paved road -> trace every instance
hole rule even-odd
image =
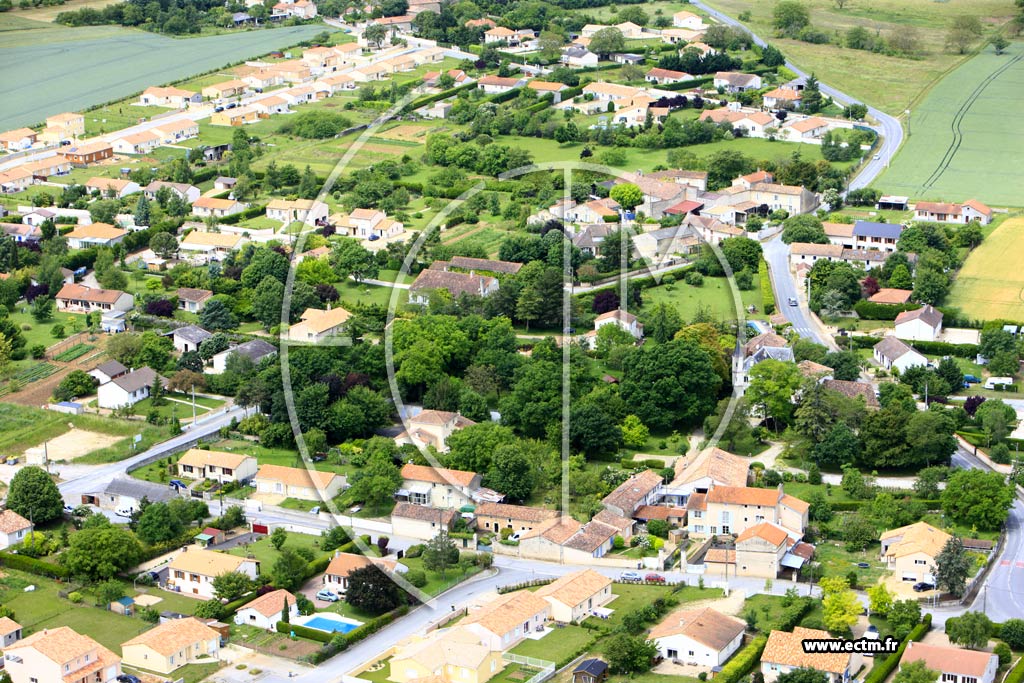
[[[798,291],[794,279],[790,274],[789,259],[789,246],[778,237],[762,244],[763,253],[770,272],[775,293],[777,310],[783,314],[800,336],[831,347],[833,341],[822,333],[817,325],[813,322],[806,302]],[[802,302],[797,307],[789,304],[790,298]]]

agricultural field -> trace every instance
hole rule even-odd
[[[1013,0],[950,0],[946,2],[931,0],[851,0],[840,10],[833,0],[805,0],[811,11],[811,26],[832,36],[833,43],[850,28],[860,26],[884,36],[894,32],[913,31],[919,40],[921,55],[916,60],[862,50],[854,50],[831,44],[821,45],[786,39],[773,39],[772,12],[775,3],[750,0],[709,0],[708,5],[734,18],[746,11],[751,16],[745,23],[755,32],[778,47],[792,63],[804,70],[815,73],[819,79],[862,101],[892,114],[902,113],[921,94],[965,58],[946,49],[946,28],[953,18],[966,14],[980,16],[988,31],[1003,24],[1014,15]]]
[[[1024,155],[1024,140],[1014,125],[1024,112],[1024,43],[1014,42],[1005,55],[995,55],[991,48],[966,62],[938,84],[912,112],[909,123],[909,136],[889,168],[876,183],[881,191],[918,198],[951,201],[962,201],[973,198],[998,206],[1024,206],[1019,190],[1024,179],[1024,170],[1018,162],[993,165],[993,159],[1015,160]]]
[[[6,95],[0,107],[0,118],[8,128],[39,123],[45,116],[83,108],[130,95],[152,85],[162,84],[263,54],[273,49],[287,47],[323,31],[323,25],[284,27],[268,31],[250,31],[217,36],[181,39],[113,26],[69,28],[34,22],[39,27],[27,28],[21,18],[19,30],[0,31],[0,47],[8,64],[33,64],[33,69],[14,69],[5,77]],[[132,69],[118,68],[130,64]]]
[[[1021,271],[1022,247],[1024,243],[1024,218],[1017,217],[1006,220],[977,248],[968,257],[953,283],[947,302],[974,317],[985,320],[997,319],[1024,320],[1024,275]]]

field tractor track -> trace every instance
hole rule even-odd
[[[953,138],[942,159],[931,175],[921,186],[922,193],[930,188],[943,174],[955,156],[963,140],[963,136],[960,126],[967,113],[988,86],[1004,72],[1023,59],[1024,55],[1018,55],[1013,58],[983,79],[975,88],[957,111],[951,124],[951,128],[953,132]]]

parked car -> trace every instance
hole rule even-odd
[[[880,160],[881,158],[881,154],[879,153],[880,154],[875,154],[873,158],[875,160]]]
[[[362,511],[363,508],[362,505],[354,505],[348,510],[352,514],[356,514]]]
[[[665,583],[666,581],[665,577],[659,574],[655,573],[648,573],[644,578],[645,581],[653,583]]]
[[[329,602],[336,602],[339,600],[339,596],[335,593],[327,589],[322,589],[315,594],[316,599]]]
[[[380,235],[373,233],[375,234],[371,234],[368,238],[368,241],[376,241],[380,239]]]
[[[313,506],[308,512],[312,515],[317,515],[319,514],[321,509],[320,506]]]
[[[638,572],[631,571],[627,571],[620,574],[620,581],[625,582],[639,582],[643,581],[643,576]]]
[[[122,674],[117,676],[116,680],[120,683],[141,683],[141,680],[137,677],[133,675],[127,674]]]
[[[236,107],[237,105],[236,103],[232,102],[230,103],[229,103],[224,107],[227,109],[232,109]]]
[[[69,515],[73,513],[74,509],[74,507],[66,503],[63,507],[63,511],[64,513]]]
[[[508,537],[508,540],[512,541],[517,542],[521,539],[521,533],[517,532],[512,534]]]
[[[971,374],[965,374],[964,379],[965,383],[972,384],[981,382],[980,378],[977,377]]]
[[[913,585],[913,590],[916,592],[923,592],[927,591],[934,590],[935,585],[927,582],[919,582]]]
[[[217,113],[224,111],[224,107],[222,106],[218,106],[214,108],[214,112]]]

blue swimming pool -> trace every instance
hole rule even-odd
[[[358,624],[348,622],[319,616],[314,616],[306,621],[303,626],[327,632],[334,632],[347,633],[359,627]]]

